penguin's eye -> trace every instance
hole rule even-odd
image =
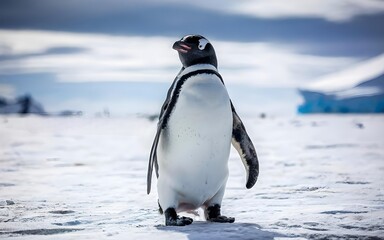
[[[203,38],[199,40],[198,48],[201,50],[204,50],[206,46],[209,42],[209,41]]]

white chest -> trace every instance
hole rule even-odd
[[[175,190],[199,204],[199,202],[204,201],[217,191],[226,181],[228,174],[228,167],[227,167],[231,141],[232,131],[232,114],[229,97],[225,87],[216,75],[208,74],[201,74],[186,80],[179,94],[178,100],[172,113],[169,119],[168,126],[163,132],[160,138],[158,152],[159,172],[160,170],[159,185],[163,180],[168,184],[172,185]]]

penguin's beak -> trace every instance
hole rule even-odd
[[[180,41],[178,41],[173,44],[173,49],[177,50],[179,52],[184,53],[188,53],[188,51],[192,49],[189,45],[184,42]]]

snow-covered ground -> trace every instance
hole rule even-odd
[[[196,215],[194,224],[184,227],[164,227],[164,218],[157,213],[157,199],[155,187],[150,195],[146,195],[146,173],[148,154],[157,124],[146,119],[133,117],[112,119],[102,118],[55,118],[6,116],[0,118],[0,238],[19,239],[258,239],[348,238],[377,239],[384,237],[384,115],[313,115],[291,117],[243,118],[244,122],[258,151],[260,163],[260,178],[252,190],[245,189],[245,170],[234,148],[230,158],[230,175],[223,203],[223,214],[236,217],[236,222],[232,224],[207,223]]]

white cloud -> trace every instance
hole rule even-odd
[[[20,54],[42,52],[48,48],[64,46],[69,47],[87,48],[89,50],[71,54],[42,55],[30,57],[16,58],[5,61],[0,65],[0,72],[8,74],[47,72],[55,74],[60,82],[95,82],[128,81],[151,82],[171,82],[181,66],[176,51],[172,50],[171,46],[176,39],[161,37],[123,37],[55,32],[27,31],[0,31],[0,44],[9,46],[8,51],[15,55]],[[219,61],[219,69],[223,76],[226,83],[235,84],[239,83],[259,86],[282,87],[294,87],[301,86],[321,76],[344,68],[359,60],[354,58],[331,57],[307,55],[299,53],[300,49],[269,43],[241,43],[217,41],[211,41],[216,49]],[[28,39],[29,44],[25,44],[25,39]]]
[[[8,74],[17,73],[25,73],[48,72],[56,74],[59,81],[75,82],[110,81],[167,81],[168,77],[165,71],[170,68],[177,69],[179,64],[176,52],[171,47],[174,40],[160,37],[122,37],[92,34],[83,34],[56,32],[40,31],[3,31],[0,31],[0,44],[10,46],[7,51],[15,56],[19,54],[28,54],[42,52],[49,48],[65,46],[66,47],[75,47],[89,49],[86,51],[70,54],[44,55],[12,59],[3,62],[0,66],[0,72]],[[25,39],[28,39],[27,44]]]
[[[231,83],[236,83],[249,84],[257,86],[278,87],[299,87],[325,74],[337,71],[346,67],[357,61],[355,58],[318,56],[308,55],[298,53],[299,49],[285,47],[277,44],[261,43],[242,43],[220,42],[216,44],[216,49],[219,55],[219,63],[220,71],[225,78],[226,82]]]
[[[267,18],[286,17],[317,17],[326,19],[330,21],[345,21],[359,15],[376,13],[384,11],[384,2],[381,0],[292,0],[288,1],[282,0],[260,0],[256,1],[246,0],[241,2],[235,7],[234,11],[250,15]]]
[[[343,90],[354,86],[362,82],[379,76],[384,74],[384,54],[375,57],[358,63],[342,70],[322,77],[316,80],[312,83],[307,86],[308,89],[327,91]]]
[[[239,1],[233,0],[218,0],[208,1],[198,0],[188,2],[189,4],[204,8],[232,13],[242,14],[262,18],[275,18],[298,17],[315,17],[337,22],[349,20],[360,15],[384,12],[384,1],[380,0],[288,0],[243,0]],[[167,0],[170,2],[178,2],[175,0]]]
[[[0,83],[0,95],[1,97],[10,98],[14,98],[15,96],[15,91],[14,87],[11,86],[11,85]]]

